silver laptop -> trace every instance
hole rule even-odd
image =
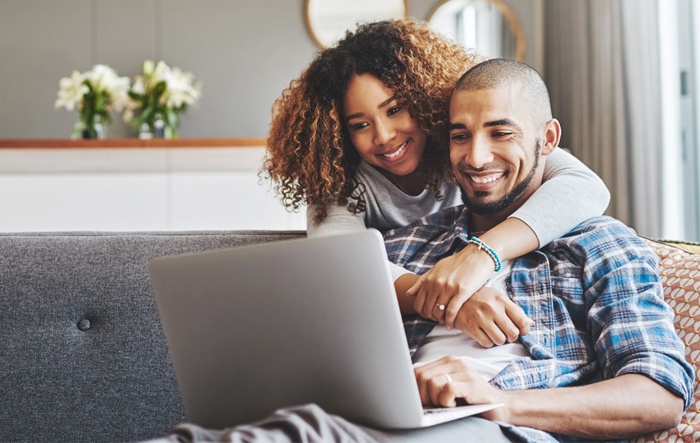
[[[149,271],[163,327],[188,420],[201,426],[218,429],[262,419],[281,407],[314,403],[331,413],[358,423],[380,428],[395,429],[423,427],[479,413],[500,406],[495,404],[424,410],[421,404],[382,239],[378,231],[370,229],[364,232],[309,239],[298,239],[160,258],[151,261]]]

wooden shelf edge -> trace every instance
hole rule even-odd
[[[266,138],[181,138],[169,140],[163,139],[156,139],[144,140],[136,138],[127,138],[123,139],[91,139],[87,140],[53,139],[0,139],[0,149],[30,149],[34,148],[45,149],[55,148],[60,149],[73,149],[88,148],[92,149],[109,148],[184,148],[200,147],[204,148],[215,147],[251,147],[266,146]]]

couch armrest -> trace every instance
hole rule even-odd
[[[700,374],[700,316],[700,278],[700,244],[675,241],[665,241],[645,239],[647,243],[659,256],[659,271],[664,288],[664,297],[675,313],[674,321],[677,333],[686,346],[686,360],[694,367],[696,375],[696,381],[693,399],[689,407],[682,418],[681,423],[675,428],[648,434],[631,440],[636,443],[682,441],[693,442],[698,441],[700,434],[700,415],[698,411],[700,404],[700,388],[697,383],[697,378]]]

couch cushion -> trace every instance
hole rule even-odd
[[[700,440],[700,401],[700,394],[698,389],[697,378],[700,374],[699,368],[700,356],[700,300],[699,296],[700,288],[700,254],[695,254],[688,252],[698,245],[669,242],[660,242],[646,239],[646,241],[659,256],[659,270],[664,288],[665,299],[676,313],[674,320],[679,337],[683,340],[686,346],[686,359],[695,368],[696,378],[695,394],[691,404],[677,427],[668,430],[647,434],[632,441],[638,442],[665,442],[680,441],[695,442]]]

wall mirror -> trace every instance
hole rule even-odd
[[[480,54],[490,58],[496,57],[509,58],[521,61],[525,60],[526,45],[524,33],[520,21],[515,13],[501,0],[442,0],[431,12],[428,19],[430,27],[436,31],[456,41],[467,48],[474,48]]]
[[[312,38],[320,48],[330,47],[344,36],[346,31],[355,29],[358,23],[381,20],[407,18],[409,15],[408,0],[304,0],[306,26]]]

